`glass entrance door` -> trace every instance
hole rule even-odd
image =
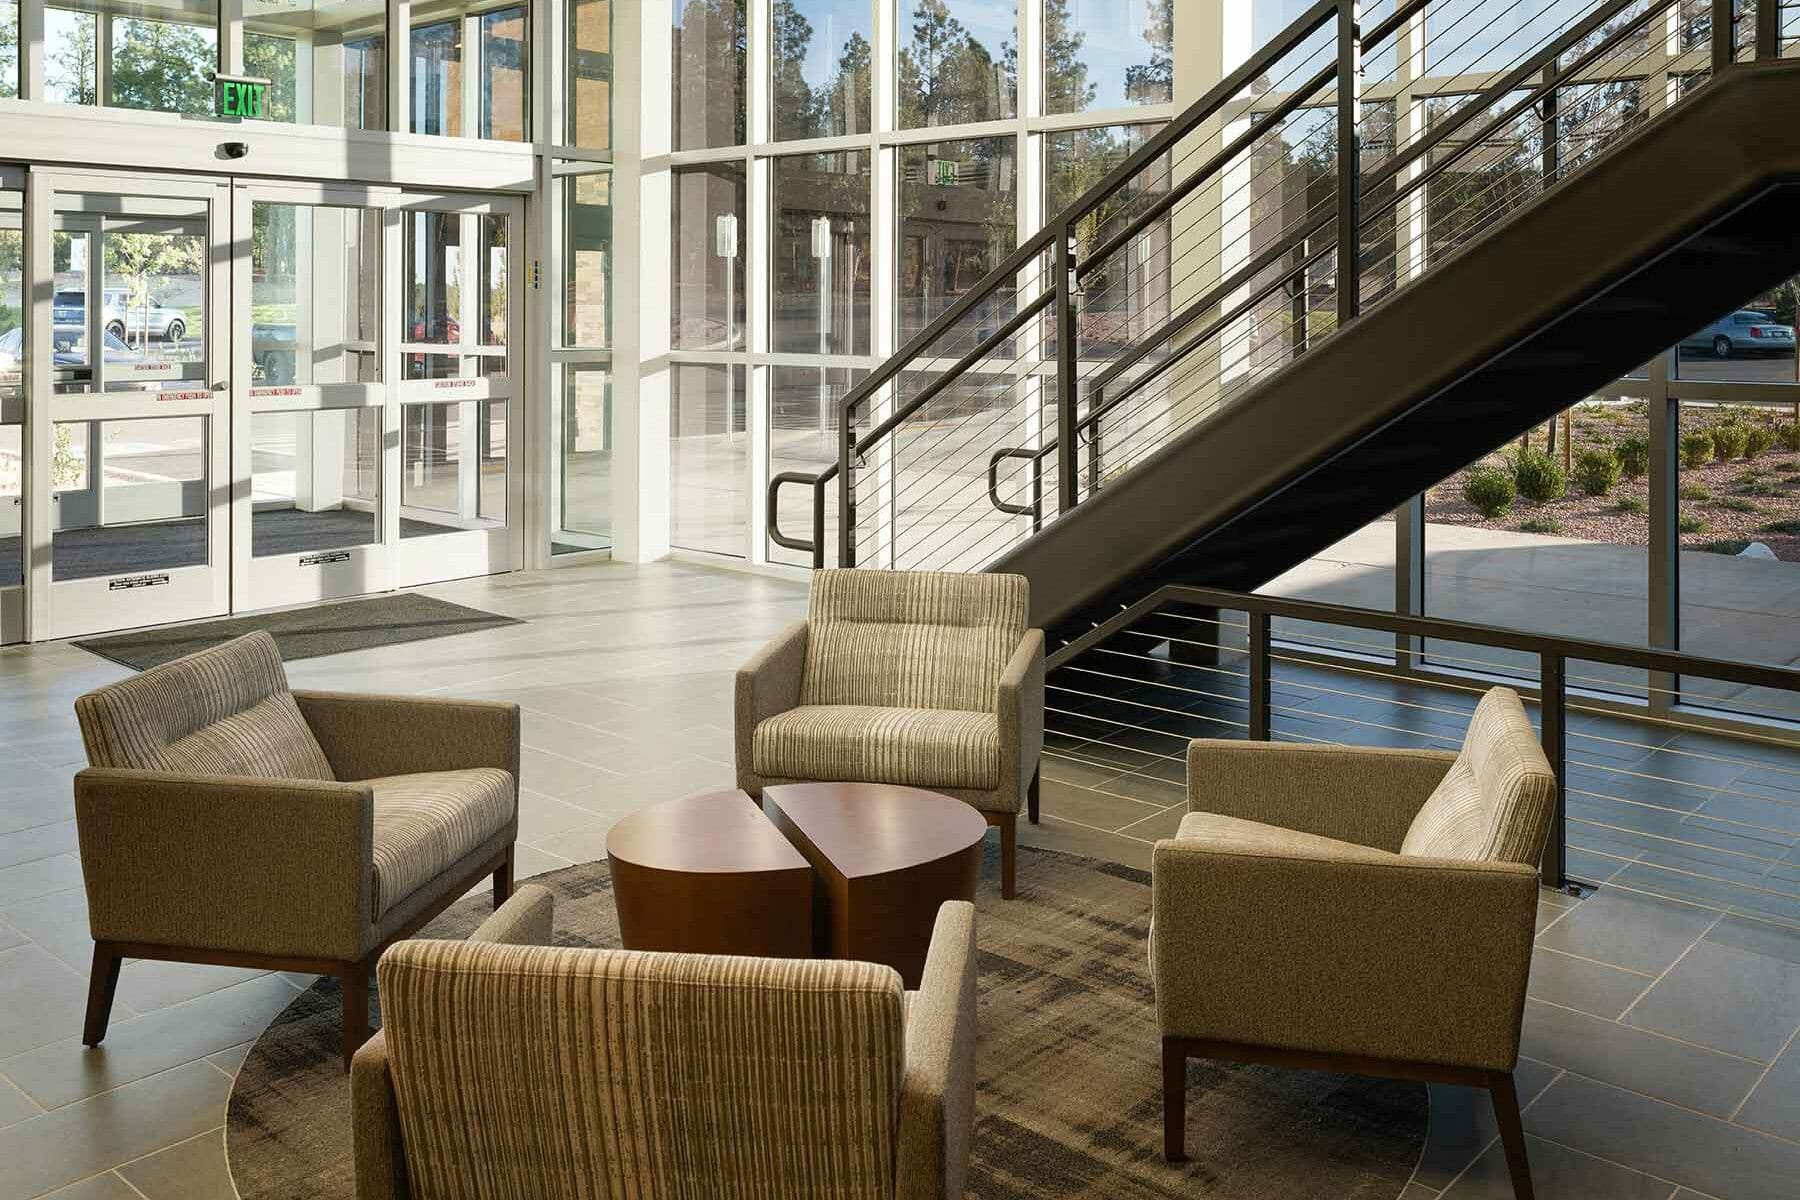
[[[519,425],[514,403],[521,302],[512,281],[512,246],[522,227],[517,201],[473,201],[436,197],[403,201],[400,214],[400,342],[397,586],[508,570],[523,559],[522,476],[517,454],[508,452]]]
[[[220,183],[54,171],[34,178],[27,218],[28,278],[34,280],[29,353],[33,419],[26,453],[38,469],[29,471],[22,567],[29,580],[33,637],[63,637],[224,613],[227,606],[227,394],[225,380],[229,211]]]
[[[25,338],[24,317],[27,300],[24,252],[23,174],[0,166],[0,645],[24,639],[23,541],[25,504],[24,487],[25,472],[23,427],[25,408],[25,360],[29,347]]]
[[[390,485],[398,467],[397,413],[389,406],[390,350],[396,340],[382,329],[390,258],[398,231],[397,193],[369,189],[267,184],[234,187],[233,227],[248,233],[238,238],[235,273],[233,477],[242,501],[233,508],[233,608],[247,610],[385,590],[393,585],[392,554],[398,535],[398,499]]]

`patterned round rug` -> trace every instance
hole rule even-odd
[[[1229,1200],[1392,1200],[1404,1189],[1419,1159],[1426,1131],[1427,1093],[1423,1085],[1225,1063],[1189,1062],[1188,1163],[1172,1167],[1161,1158],[1160,1053],[1145,951],[1150,902],[1149,876],[1126,866],[1020,846],[1017,900],[999,899],[997,848],[990,840],[978,905],[979,979],[979,1092],[968,1196],[986,1200],[1062,1197],[1120,1200],[1203,1196]],[[323,979],[296,999],[267,1029],[244,1061],[229,1101],[227,1141],[229,1167],[242,1200],[355,1200],[348,1085],[338,1057],[339,995],[335,980]],[[556,893],[556,943],[616,948],[619,940],[606,865],[599,861],[532,878]],[[486,896],[462,900],[420,936],[465,937],[491,910]]]

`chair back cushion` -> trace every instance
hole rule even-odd
[[[527,1200],[598,1195],[654,1200],[666,1197],[883,1198],[893,1195],[904,1044],[901,977],[890,968],[867,963],[494,945],[413,939],[387,950],[378,969],[385,1035],[413,1200]]]
[[[1400,848],[1404,854],[1536,865],[1548,834],[1556,795],[1556,779],[1517,693],[1507,687],[1492,688],[1477,705],[1457,759],[1414,819]]]
[[[822,569],[813,573],[809,603],[808,647],[800,702],[804,705],[842,705],[994,712],[999,679],[1027,629],[1028,580],[1018,575]]]
[[[266,631],[258,631],[149,669],[78,698],[76,709],[90,765],[195,774],[333,780],[331,767],[291,694],[276,643]]]

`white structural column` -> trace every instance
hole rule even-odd
[[[672,145],[668,65],[672,60],[672,25],[668,0],[614,6],[615,77],[613,90],[616,150],[612,193],[614,205],[614,295],[636,298],[636,313],[615,323],[613,499],[615,559],[637,562],[650,561],[668,554],[670,525],[670,384],[668,363],[671,296],[671,176],[667,159]]]

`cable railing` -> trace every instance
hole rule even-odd
[[[1555,185],[1735,61],[1780,54],[1784,11],[1781,0],[1528,0],[1454,7],[1437,22],[1437,0],[1395,0],[1386,16],[1365,26],[1353,0],[1321,0],[1077,197],[842,397],[836,462],[817,473],[780,472],[769,480],[770,541],[824,564],[978,570],[1105,488],[1118,473],[1229,405],[1248,383],[1307,351],[1425,273],[1446,253]],[[1392,52],[1394,65],[1378,88],[1394,79],[1401,61],[1450,63],[1471,89],[1442,111],[1364,112],[1364,55]],[[810,538],[782,530],[778,496],[795,486],[811,489]],[[1298,171],[1304,195],[1282,199]],[[1301,119],[1312,124],[1302,137],[1284,140]]]
[[[1525,633],[1441,618],[1403,616],[1314,601],[1169,584],[1049,653],[1046,687],[1045,818],[1148,841],[1168,835],[1185,810],[1187,742],[1203,737],[1456,749],[1479,696],[1495,683],[1514,687],[1529,706],[1559,785],[1557,811],[1542,867],[1549,886],[1602,883],[1678,901],[1720,907],[1796,929],[1800,923],[1800,670],[1568,637]],[[1770,699],[1768,721],[1723,720],[1683,695],[1681,681],[1707,681],[1761,689]],[[1332,651],[1286,635],[1284,625],[1379,633],[1396,652],[1378,655],[1352,637]],[[1424,662],[1426,642],[1506,651],[1531,664],[1517,673],[1497,674],[1492,663],[1472,657],[1454,665],[1436,651]],[[1644,699],[1621,697],[1605,672],[1625,668],[1655,681]]]

